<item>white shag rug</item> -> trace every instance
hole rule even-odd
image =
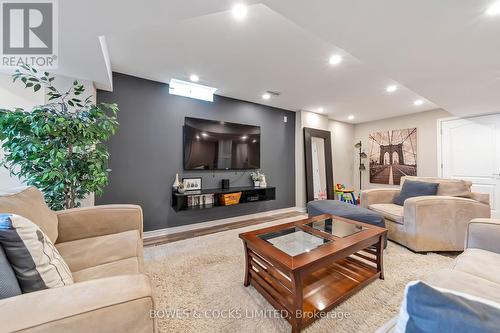
[[[244,267],[244,257],[242,241],[238,238],[238,234],[247,231],[300,219],[301,217],[293,217],[281,220],[189,239],[145,249],[145,262],[146,272],[151,278],[156,305],[159,328],[160,332],[186,333],[191,332],[264,332],[290,332],[291,327],[286,320],[275,316],[274,308],[251,286],[243,287]],[[405,285],[412,280],[424,279],[434,272],[449,265],[453,258],[431,253],[426,255],[414,253],[390,241],[384,253],[385,280],[376,280],[333,310],[330,317],[318,320],[303,330],[304,333],[329,332],[372,332],[398,313]]]

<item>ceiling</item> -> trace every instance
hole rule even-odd
[[[106,36],[112,70],[167,83],[172,78],[188,80],[190,74],[197,73],[201,83],[218,88],[217,94],[288,109],[317,111],[321,106],[330,118],[357,123],[438,108],[442,108],[457,115],[467,115],[500,112],[500,16],[488,17],[483,12],[494,1],[473,0],[391,0],[377,1],[355,0],[344,1],[338,0],[294,1],[286,0],[244,1],[248,6],[248,16],[243,21],[235,21],[230,10],[235,1],[227,0],[149,0],[147,4],[130,1],[65,0],[59,2],[60,22],[59,73],[93,81],[102,89],[112,89],[98,36]],[[282,94],[265,102],[260,96],[267,90],[278,91]],[[343,62],[335,66],[328,64],[328,58],[333,54],[342,54]],[[400,88],[390,95],[385,90],[392,83]],[[426,101],[420,107],[412,104],[417,98]],[[355,115],[354,120],[348,120],[348,115]]]

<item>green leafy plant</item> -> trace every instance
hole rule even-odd
[[[101,195],[104,187],[108,182],[108,175],[111,170],[107,168],[109,154],[104,144],[116,131],[118,127],[116,115],[118,108],[116,104],[92,104],[91,96],[85,98],[81,97],[85,92],[84,86],[77,81],[66,91],[60,91],[53,85],[54,77],[47,72],[39,73],[35,68],[22,65],[12,76],[14,82],[19,81],[35,92],[45,87],[47,104],[36,106],[30,111],[19,108],[14,110],[0,109],[0,138],[5,155],[0,163],[8,169],[12,175],[20,177],[26,184],[35,186],[42,191],[49,206],[56,210],[78,207],[81,199],[93,192],[97,195]]]

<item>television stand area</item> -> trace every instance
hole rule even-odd
[[[220,206],[233,206],[222,203],[221,195],[241,192],[241,196],[238,203],[232,205],[237,205],[246,203],[264,201],[275,200],[275,187],[256,187],[251,186],[247,187],[234,187],[226,189],[219,188],[217,189],[204,189],[200,191],[195,191],[182,193],[172,192],[172,206],[175,211],[195,210],[212,208]],[[189,204],[191,200],[201,197],[205,195],[212,195],[213,201],[207,200],[208,203],[197,202],[196,204]]]

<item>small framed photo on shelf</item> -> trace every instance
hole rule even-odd
[[[201,191],[202,187],[202,178],[200,177],[197,177],[193,178],[184,178],[182,179],[185,191]]]

